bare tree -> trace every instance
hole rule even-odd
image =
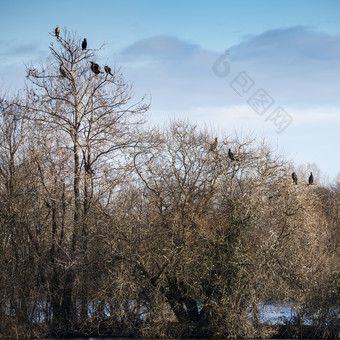
[[[21,118],[24,112],[15,105],[20,99],[15,97],[8,100],[4,99],[1,101],[0,132],[0,202],[1,240],[1,269],[2,275],[1,304],[1,321],[6,320],[14,323],[9,328],[21,327],[25,329],[34,319],[35,311],[40,299],[36,283],[41,281],[41,262],[39,256],[41,252],[39,241],[39,222],[32,224],[34,214],[39,212],[41,208],[39,200],[38,189],[35,183],[35,174],[30,167],[31,161],[27,154],[28,146],[26,135],[28,126]]]
[[[27,68],[26,98],[0,98],[0,336],[8,337],[66,335],[72,334],[159,337],[203,336],[208,337],[271,337],[277,330],[292,337],[336,337],[339,327],[339,183],[329,187],[321,187],[318,173],[313,166],[314,185],[307,185],[309,167],[295,169],[299,179],[297,186],[292,180],[292,166],[258,138],[215,135],[187,121],[175,121],[165,128],[144,129],[144,112],[150,107],[143,99],[135,104],[132,94],[132,87],[124,81],[118,68],[104,74],[98,63],[100,50],[82,49],[81,38],[62,29],[50,46],[51,56],[46,65]],[[278,328],[262,322],[266,304],[291,304],[292,317]]]
[[[259,294],[255,297],[253,293],[256,288],[255,278],[253,284],[249,284],[250,273],[254,274],[261,265],[252,260],[255,252],[250,242],[257,233],[261,233],[264,225],[267,229],[270,222],[264,222],[261,218],[275,218],[263,212],[273,196],[279,195],[284,180],[285,163],[274,156],[270,150],[264,146],[255,146],[252,140],[241,142],[237,140],[221,139],[214,153],[210,152],[212,137],[206,132],[187,122],[173,122],[168,130],[161,132],[153,131],[151,140],[146,148],[142,144],[137,147],[133,156],[135,169],[139,178],[139,182],[130,200],[126,198],[130,221],[127,228],[133,228],[123,251],[125,257],[138,268],[136,279],[141,279],[165,306],[169,305],[182,330],[178,334],[214,335],[242,334],[241,330],[234,328],[235,324],[244,325],[248,317],[249,309],[253,296],[255,305],[263,295]],[[149,304],[151,316],[154,310],[159,310],[159,304]],[[235,160],[231,160],[228,153],[231,146],[235,151]],[[124,221],[127,211],[123,210],[119,218]],[[240,314],[239,323],[232,320]],[[221,329],[216,325],[224,325]]]
[[[132,103],[131,86],[124,81],[118,69],[114,69],[111,75],[93,71],[89,63],[95,59],[100,50],[82,50],[80,37],[63,30],[64,35],[60,35],[58,39],[50,45],[51,59],[47,66],[42,66],[38,69],[27,68],[27,76],[31,84],[27,89],[29,101],[26,107],[28,111],[27,118],[41,123],[41,127],[51,131],[62,132],[65,137],[63,148],[73,156],[73,222],[71,243],[68,255],[70,263],[63,292],[62,305],[58,312],[53,314],[56,319],[60,317],[60,323],[74,319],[75,313],[74,309],[73,292],[75,278],[75,264],[79,260],[83,273],[83,287],[81,291],[81,314],[83,319],[87,319],[88,307],[87,303],[86,274],[88,225],[88,216],[91,206],[91,199],[94,188],[95,174],[100,174],[100,167],[95,167],[103,161],[109,163],[114,162],[113,157],[119,156],[119,150],[136,144],[138,140],[138,126],[144,122],[143,114],[149,107],[143,101]]]

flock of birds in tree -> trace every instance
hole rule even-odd
[[[214,141],[210,146],[209,151],[211,152],[215,152],[216,148],[218,144],[218,139],[216,136]],[[229,147],[228,154],[228,155],[231,161],[236,161],[234,160],[238,161],[237,160],[234,155],[234,154]]]
[[[292,174],[293,183],[296,185],[298,184],[298,178],[296,173],[294,171]],[[314,177],[311,171],[310,174],[308,181],[308,185],[313,185],[314,183]]]
[[[214,141],[210,146],[209,151],[211,152],[215,152],[216,148],[218,144],[218,136],[217,138],[216,136]],[[228,154],[228,155],[231,161],[237,161],[239,160],[235,158],[234,154],[229,147]]]
[[[218,144],[218,139],[216,136],[214,141],[210,146],[209,151],[214,153]],[[228,155],[231,161],[237,161],[239,160],[235,158],[234,154],[229,147],[228,154]],[[296,173],[294,171],[292,174],[293,183],[296,185],[298,184],[298,178]],[[314,177],[311,171],[308,181],[309,186],[310,185],[313,185],[314,181]]]
[[[101,70],[100,66],[98,64],[91,61],[91,71],[96,74],[104,73]],[[209,151],[214,152],[216,149],[218,142],[218,138],[216,137],[214,141],[211,145]],[[231,161],[237,161],[237,160],[234,155],[234,154],[229,147],[228,154],[228,155]],[[292,174],[292,179],[294,184],[297,185],[298,183],[298,179],[297,175],[294,171]],[[308,181],[308,185],[313,185],[314,181],[314,177],[311,171]],[[87,40],[85,37],[82,42],[82,51],[86,50],[87,46]],[[60,73],[65,77],[67,76],[66,71],[63,67],[64,66],[60,65]],[[110,67],[106,65],[104,69],[106,73],[112,76],[111,69]],[[60,30],[58,26],[56,26],[55,31],[55,36],[59,39]]]
[[[104,73],[101,71],[101,67],[98,64],[91,61],[91,71],[96,74]],[[67,74],[65,69],[62,64],[61,66],[60,64],[60,72],[63,77],[67,77]],[[111,74],[111,69],[110,67],[106,65],[104,68],[106,74],[113,76],[112,72]],[[57,39],[59,39],[60,31],[60,29],[58,25],[57,25],[55,29],[55,35]],[[87,40],[85,37],[82,42],[82,49],[83,51],[86,50],[87,46]]]

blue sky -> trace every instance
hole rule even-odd
[[[124,1],[112,0],[84,1],[76,0],[62,1],[14,0],[9,1],[1,0],[0,38],[0,91],[14,91],[22,86],[25,78],[24,63],[39,64],[47,59],[49,52],[48,47],[53,38],[49,33],[58,25],[87,38],[89,48],[97,48],[105,41],[105,47],[100,53],[102,62],[120,66],[126,78],[134,83],[136,97],[148,92],[152,93],[151,121],[158,124],[179,117],[214,127],[220,135],[239,133],[263,137],[296,165],[310,164],[312,170],[320,168],[322,180],[333,180],[340,171],[340,160],[338,148],[340,144],[340,1],[287,0],[283,1],[215,1],[185,0],[179,1],[131,0]],[[260,95],[267,100],[269,107],[259,101]],[[229,72],[223,73],[223,65],[227,65]],[[214,68],[220,59],[219,69]]]

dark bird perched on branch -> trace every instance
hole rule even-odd
[[[58,24],[55,29],[55,34],[58,40],[60,31]]]
[[[84,38],[82,44],[82,50],[86,50],[87,46],[87,40],[88,39]]]
[[[95,173],[92,169],[90,164],[86,163],[85,163],[84,167],[86,172],[87,173],[91,175],[94,175]]]
[[[295,172],[293,172],[292,175],[293,182],[297,185],[298,183],[298,178]]]
[[[218,144],[218,139],[216,136],[214,141],[210,146],[209,151],[211,152],[215,151],[216,148]]]
[[[60,72],[63,77],[67,77],[67,74],[65,69],[61,63],[60,68]]]
[[[111,75],[112,76],[113,76],[111,72],[111,68],[109,66],[105,66],[104,69],[106,73]]]
[[[101,73],[100,68],[101,67],[97,64],[91,61],[91,71],[95,73],[95,74],[99,74]]]
[[[228,155],[231,160],[231,161],[235,161],[235,158],[233,153],[229,147],[228,154]]]
[[[311,171],[308,182],[310,184],[308,185],[313,185],[314,179],[312,172]]]

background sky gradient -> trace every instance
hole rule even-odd
[[[97,62],[120,66],[125,77],[134,84],[137,97],[149,92],[152,96],[150,122],[162,123],[174,118],[184,118],[215,129],[217,134],[224,135],[234,133],[264,137],[297,166],[307,163],[313,171],[321,170],[321,181],[334,180],[340,170],[339,144],[340,140],[340,1],[333,0],[315,1],[294,0],[276,1],[211,1],[189,0],[184,1],[128,0],[69,1],[31,0],[1,0],[0,41],[0,91],[9,93],[23,87],[25,80],[25,64],[40,65],[49,55],[49,44],[55,39],[51,34],[57,24],[62,29],[67,29],[88,40],[88,48],[97,48],[106,43]],[[249,104],[261,90],[271,101],[271,106],[262,114]],[[290,118],[290,124],[282,130],[270,116],[278,107]],[[223,73],[223,63],[216,73],[217,60],[222,60],[228,68],[228,72]]]

